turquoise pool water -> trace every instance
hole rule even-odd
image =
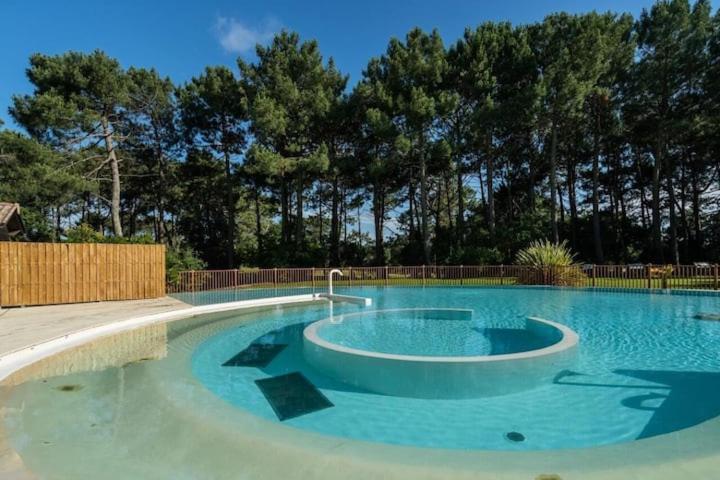
[[[422,347],[437,355],[449,351],[492,353],[492,344],[513,347],[511,334],[531,315],[567,325],[578,333],[581,342],[573,365],[558,371],[551,382],[511,395],[457,400],[412,398],[375,394],[327,377],[304,361],[302,335],[304,326],[332,315],[361,311],[361,307],[342,304],[309,307],[296,310],[257,312],[249,323],[245,317],[193,346],[190,367],[193,375],[210,391],[241,410],[282,425],[329,435],[373,442],[450,449],[533,450],[578,448],[625,442],[652,437],[697,425],[720,414],[720,322],[696,320],[695,314],[720,312],[720,297],[526,288],[340,288],[337,292],[372,297],[375,309],[422,308],[452,308],[473,310],[472,321],[432,330],[438,341]],[[281,420],[256,381],[299,372],[333,405]],[[354,337],[372,348],[390,348],[403,342],[409,326],[428,329],[414,320],[395,319],[399,326],[374,332],[372,323],[357,326]],[[244,351],[267,356],[256,364],[228,365],[228,361]],[[216,294],[194,295],[195,303],[215,303]],[[401,347],[412,351],[418,346],[416,341]]]

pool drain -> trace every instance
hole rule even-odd
[[[513,442],[522,442],[525,440],[525,436],[522,433],[518,432],[512,431],[505,434],[505,438]]]
[[[75,392],[80,390],[84,387],[81,385],[74,384],[76,385],[64,385],[56,387],[54,388],[57,390],[63,392]]]

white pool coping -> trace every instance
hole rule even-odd
[[[383,316],[396,313],[432,319],[438,322],[454,319],[468,321],[472,319],[473,310],[450,308],[403,308],[358,312],[329,317],[308,325],[303,332],[303,351],[308,362],[327,375],[371,392],[399,397],[457,399],[504,395],[532,388],[553,379],[573,357],[580,337],[572,330],[561,324],[535,317],[525,318],[525,331],[552,332],[552,343],[542,348],[494,355],[435,355],[409,354],[375,351],[341,344],[322,337],[322,328],[336,328],[343,323],[357,321],[368,315],[375,315],[373,325],[381,332],[383,328]]]
[[[348,347],[325,340],[318,334],[318,330],[328,324],[336,323],[335,316],[312,323],[304,329],[304,338],[314,344],[326,349],[357,356],[400,361],[435,363],[471,363],[500,362],[516,360],[525,360],[559,353],[573,348],[577,346],[579,338],[576,332],[564,325],[537,317],[527,317],[528,321],[547,325],[561,332],[562,336],[558,342],[543,348],[514,353],[494,355],[457,356],[439,356],[409,355],[386,353]],[[422,309],[409,308],[405,309],[397,309],[366,311],[342,315],[342,319],[350,319],[370,314],[425,310],[443,310],[452,311],[458,309]]]

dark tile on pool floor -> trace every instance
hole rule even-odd
[[[258,386],[278,417],[282,421],[300,416],[334,406],[304,375],[298,372],[257,380],[255,382]]]
[[[285,344],[252,344],[234,356],[222,365],[226,367],[235,366],[253,367],[264,368],[281,352],[288,346]]]

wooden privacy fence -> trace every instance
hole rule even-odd
[[[414,286],[457,285],[461,286],[548,285],[596,288],[671,289],[719,289],[719,265],[637,265],[581,265],[566,267],[540,268],[525,266],[412,266],[352,267],[340,268],[344,276],[333,279],[336,286]],[[169,291],[178,293],[241,288],[310,289],[319,291],[327,288],[327,277],[331,268],[279,268],[273,269],[181,271],[176,281],[168,285]]]
[[[165,245],[107,244],[81,244],[0,242],[0,306],[23,306],[155,298],[165,296]]]

